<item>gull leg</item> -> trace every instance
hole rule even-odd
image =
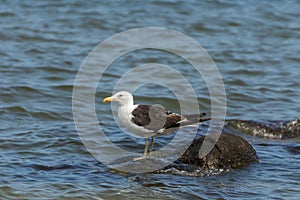
[[[148,142],[148,138],[145,139],[145,143],[144,156],[142,157],[134,158],[133,161],[138,161],[139,160],[146,159],[147,158],[148,146],[149,146]]]
[[[154,145],[154,137],[152,135],[151,140],[150,153],[149,152],[150,155],[149,156],[151,157]]]
[[[147,157],[148,147],[148,138],[145,139],[145,144],[144,155],[145,159]]]

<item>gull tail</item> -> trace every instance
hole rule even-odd
[[[207,114],[205,113],[201,113],[200,115],[198,114],[184,115],[182,116],[186,119],[181,121],[183,122],[179,123],[184,126],[189,125],[200,123],[206,121],[211,120],[211,118],[205,118],[203,117]]]

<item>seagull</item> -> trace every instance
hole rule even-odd
[[[133,95],[126,91],[121,91],[114,94],[113,96],[104,98],[103,103],[113,102],[117,102],[118,106],[118,117],[120,122],[131,132],[138,136],[145,137],[145,147],[143,157],[134,159],[134,160],[145,159],[147,158],[148,148],[149,144],[148,138],[151,137],[151,144],[150,155],[153,148],[154,142],[154,137],[159,135],[169,133],[182,126],[194,125],[200,123],[204,121],[210,120],[210,118],[202,118],[207,114],[203,113],[199,114],[183,115],[171,112],[160,105],[146,105],[134,104]]]

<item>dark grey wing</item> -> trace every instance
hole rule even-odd
[[[139,105],[132,113],[133,117],[132,120],[136,125],[145,127],[146,128],[155,132],[160,132],[160,133],[167,129],[174,128],[176,128],[182,125],[183,126],[199,123],[199,122],[208,120],[210,119],[204,119],[201,117],[205,116],[205,113],[199,114],[201,115],[196,114],[192,115],[186,115],[182,116],[178,114],[170,112],[161,106],[159,105],[152,105],[154,106],[146,105]]]
[[[179,126],[178,122],[181,120],[181,116],[176,114],[172,113],[161,106],[159,105],[152,105],[154,106],[146,105],[139,105],[132,113],[133,117],[132,120],[136,125],[145,127],[146,128],[152,130],[156,132],[165,129],[173,127]]]
[[[131,120],[137,125],[140,126],[145,126],[149,124],[150,124],[151,120],[149,115],[149,111],[151,106],[147,105],[138,105],[136,109],[133,110],[132,114],[133,116]]]
[[[180,122],[185,119],[180,115],[175,113],[169,113],[166,118],[166,120],[163,128],[166,129],[179,127],[180,126]]]
[[[185,126],[193,124],[195,124],[206,121],[211,120],[211,118],[205,118],[203,117],[207,114],[205,113],[201,113],[200,115],[198,114],[183,115],[183,118],[186,119],[181,122],[180,121],[180,125]]]
[[[166,129],[171,128],[175,128],[180,126],[184,126],[196,124],[205,121],[210,120],[210,118],[202,118],[207,114],[205,113],[198,114],[184,115],[180,115],[175,113],[171,113],[167,115],[167,117],[166,122],[164,128]]]

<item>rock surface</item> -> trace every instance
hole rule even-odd
[[[258,157],[255,150],[253,148],[246,140],[239,136],[234,134],[222,133],[209,153],[200,158],[199,153],[206,136],[202,136],[199,138],[194,140],[187,150],[180,156],[178,154],[178,159],[174,162],[168,163],[165,158],[168,158],[175,155],[173,151],[163,151],[159,154],[154,152],[150,158],[133,161],[134,159],[131,157],[124,158],[123,160],[117,160],[113,165],[117,166],[118,171],[133,173],[154,173],[163,173],[190,176],[208,176],[221,174],[230,170],[244,167],[254,162],[258,162]],[[161,169],[158,166],[166,166]]]
[[[187,164],[195,168],[199,168],[208,170],[211,169],[219,169],[240,168],[248,165],[253,162],[258,162],[258,157],[255,150],[253,148],[246,140],[239,136],[231,134],[222,133],[219,138],[217,142],[211,151],[207,155],[202,158],[199,158],[199,150],[204,140],[204,136],[198,139],[194,140],[190,147],[188,149],[181,157],[178,161],[181,163]]]
[[[228,125],[227,123],[227,128],[232,128],[242,133],[250,134],[255,136],[273,139],[288,139],[300,137],[300,119],[294,119],[296,120],[288,121],[264,121],[240,120],[235,120],[229,121]]]

